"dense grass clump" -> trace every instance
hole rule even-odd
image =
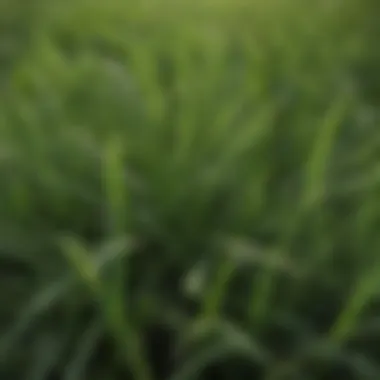
[[[379,269],[380,181],[379,83],[377,69],[380,59],[374,48],[379,32],[376,19],[376,1],[272,1],[264,2],[202,1],[32,1],[2,1],[0,9],[0,242],[1,298],[0,379],[25,380],[139,380],[252,379],[277,380],[336,379],[378,379],[380,375]]]

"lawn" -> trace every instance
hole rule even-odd
[[[0,378],[19,380],[180,380],[241,379],[285,380],[380,379],[379,263],[380,194],[379,55],[375,45],[380,32],[377,22],[378,6],[374,0],[266,1],[209,1],[35,0],[30,2],[2,0],[0,10]]]

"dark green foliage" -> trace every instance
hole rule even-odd
[[[232,2],[146,2],[57,0],[49,2],[2,2],[0,9],[0,302],[0,378],[20,380],[120,380],[262,379],[267,380],[376,379],[380,378],[378,270],[380,208],[380,160],[378,52],[374,46],[378,36],[376,1],[272,1],[249,5]]]

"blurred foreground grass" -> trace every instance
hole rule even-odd
[[[380,193],[380,142],[378,102],[379,92],[376,5],[373,1],[291,1],[247,2],[91,1],[9,2],[1,2],[0,69],[0,298],[1,302],[0,377],[5,379],[58,380],[249,379],[378,379],[380,375],[380,323],[378,317]]]

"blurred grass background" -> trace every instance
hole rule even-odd
[[[378,379],[380,375],[379,266],[380,187],[379,76],[378,24],[379,4],[371,0],[233,2],[220,0],[188,1],[2,0],[0,4],[0,301],[0,377],[5,379],[50,380],[121,380],[262,379],[267,380]]]

